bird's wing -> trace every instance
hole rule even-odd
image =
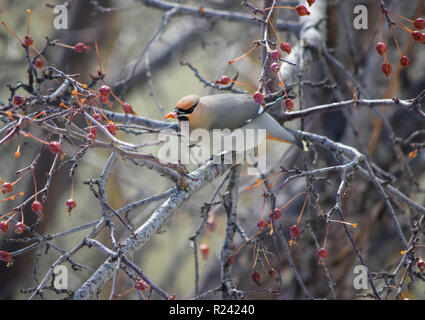
[[[209,129],[225,129],[227,128],[231,130],[238,128],[257,115],[262,109],[253,99],[251,95],[243,94],[222,94],[218,95],[214,95],[201,97],[200,102],[204,105],[205,109],[204,117],[210,117]]]

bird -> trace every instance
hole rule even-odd
[[[268,113],[263,110],[268,107],[272,106],[284,97],[280,97],[267,103],[263,106],[255,102],[252,96],[248,94],[216,94],[203,96],[195,95],[188,95],[183,97],[176,103],[174,111],[168,113],[164,118],[173,118],[178,119],[180,123],[188,122],[190,131],[197,129],[205,129],[209,131],[216,129],[228,129],[232,131],[239,128],[244,129],[266,129],[266,139],[278,141],[293,144],[300,146],[300,142],[285,127],[281,125]]]

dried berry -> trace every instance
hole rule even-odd
[[[276,62],[274,63],[272,63],[270,67],[273,73],[278,73],[280,69],[280,64]]]
[[[416,41],[421,41],[422,34],[420,33],[422,32],[417,31],[413,31],[411,35],[412,35],[412,38]]]
[[[16,234],[20,234],[24,232],[26,229],[26,225],[24,224],[25,223],[19,222],[15,224],[15,232]]]
[[[95,127],[90,127],[88,130],[87,138],[88,137],[90,139],[95,140],[97,135],[97,128]]]
[[[62,152],[62,145],[57,141],[52,141],[47,145],[49,146],[49,150],[54,154],[56,154]]]
[[[260,284],[261,276],[259,272],[258,271],[254,271],[251,276],[252,280],[258,284]]]
[[[73,209],[77,208],[76,207],[76,203],[75,200],[71,198],[66,201],[66,207],[68,211],[69,214]]]
[[[257,91],[258,92],[255,92],[253,96],[254,100],[257,104],[261,104],[261,105],[265,104],[265,101],[264,96],[261,92]]]
[[[264,219],[260,219],[257,223],[257,227],[259,230],[263,230],[267,225],[267,223]]]
[[[1,188],[2,193],[4,194],[12,192],[13,188],[13,184],[8,182],[7,182],[3,183],[3,184]]]
[[[208,257],[210,252],[210,250],[207,244],[201,244],[200,247],[200,251],[205,261]]]
[[[124,113],[129,114],[133,114],[135,113],[132,106],[131,105],[127,103],[123,103],[122,106],[122,110],[123,108]]]
[[[278,276],[278,275],[277,271],[273,268],[272,267],[269,271],[269,275],[272,279],[276,279]]]
[[[421,273],[423,273],[425,270],[425,260],[424,262],[421,258],[417,263],[417,266]]]
[[[8,251],[0,251],[0,261],[2,261],[7,262],[7,266],[9,266],[13,264],[13,262],[12,257]]]
[[[93,116],[93,117],[96,121],[101,122],[102,120],[102,115],[98,113],[94,113]]]
[[[280,48],[282,51],[288,53],[286,54],[290,54],[292,49],[291,50],[291,45],[287,42],[281,42],[280,44]]]
[[[414,27],[419,30],[421,30],[425,28],[425,19],[421,18],[417,18],[414,22]]]
[[[218,82],[219,84],[226,85],[230,83],[231,81],[230,77],[226,75],[225,75],[221,77]]]
[[[298,5],[295,9],[298,15],[301,16],[310,15],[310,13],[304,5]]]
[[[43,205],[37,200],[36,200],[31,204],[31,208],[34,213],[38,215],[38,214],[42,212],[43,208]]]
[[[403,56],[401,57],[400,58],[400,64],[403,66],[407,67],[410,63],[410,61],[408,57],[407,56]]]
[[[23,96],[19,95],[15,95],[13,98],[13,104],[15,105],[19,105],[23,104],[25,100]]]
[[[294,109],[294,103],[293,99],[289,98],[287,100],[286,98],[285,105],[286,109],[289,111],[293,111]]]
[[[114,122],[110,121],[111,122],[107,122],[109,123],[105,125],[105,126],[109,132],[113,135],[117,134],[116,133],[116,129],[117,130],[116,126]]]
[[[386,47],[385,43],[381,42],[378,42],[376,46],[376,50],[380,56],[384,55],[386,51]]]
[[[328,252],[325,248],[324,249],[323,247],[318,250],[318,254],[319,262],[323,262],[327,258]]]
[[[271,50],[270,57],[271,59],[275,61],[279,61],[281,58],[281,53],[277,50],[273,50],[272,52]]]
[[[5,232],[9,229],[9,225],[7,221],[1,221],[0,224],[0,234]]]
[[[135,283],[135,289],[139,290],[140,291],[144,291],[148,286],[148,285],[144,280],[140,280]]]
[[[110,87],[106,85],[102,85],[99,89],[99,93],[101,96],[105,96],[106,97],[110,95],[111,93],[111,89]]]
[[[269,220],[271,221],[273,216],[273,218],[274,221],[278,220],[282,215],[281,212],[282,211],[278,208],[277,208],[273,211],[273,215],[272,212],[269,216]]]
[[[43,61],[39,58],[36,58],[34,62],[34,66],[37,68],[42,68],[44,65]]]
[[[81,43],[77,43],[74,47],[74,51],[78,53],[82,53],[86,52],[89,48],[88,46],[83,43],[79,42]]]
[[[297,237],[298,237],[300,233],[300,229],[299,229],[298,225],[292,225],[290,228],[290,232],[291,240],[295,241]]]
[[[24,38],[23,42],[23,46],[27,48],[33,44],[33,38],[31,36],[27,35],[25,35]]]
[[[108,96],[100,95],[99,98],[99,102],[103,104],[105,104],[109,103],[109,98]]]
[[[390,63],[388,62],[384,62],[381,66],[381,67],[382,72],[387,76],[385,77],[389,77],[391,75],[392,67]]]

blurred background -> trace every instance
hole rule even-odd
[[[123,86],[112,87],[122,100],[131,104],[139,116],[159,120],[172,109],[178,99],[188,94],[214,94],[217,90],[205,87],[188,67],[179,65],[180,60],[189,61],[209,82],[239,72],[238,81],[248,85],[239,89],[253,92],[261,72],[260,50],[256,51],[244,59],[229,66],[228,61],[241,55],[252,47],[252,41],[262,39],[262,26],[258,24],[205,19],[186,15],[177,15],[172,17],[143,59],[135,67],[135,76]],[[38,49],[43,48],[46,36],[72,46],[80,41],[89,44],[92,50],[82,55],[63,47],[50,48],[46,55],[49,63],[70,74],[79,74],[78,81],[87,84],[100,68],[94,44],[97,40],[105,84],[112,86],[129,76],[138,58],[160,27],[164,12],[134,0],[92,2],[80,0],[68,1],[69,27],[66,31],[53,29],[54,14],[52,6],[65,3],[61,1],[14,1],[0,0],[0,16],[20,37],[26,33],[26,9],[31,9],[31,34]],[[399,97],[405,99],[414,97],[425,88],[425,47],[411,40],[409,34],[398,30],[397,37],[401,50],[408,53],[411,63],[406,69],[398,67],[398,54],[393,39],[389,38],[387,59],[393,63],[393,75],[387,79],[380,70],[381,59],[375,51],[379,30],[380,9],[376,1],[351,1],[329,1],[326,23],[327,46],[335,57],[366,86],[373,98]],[[331,176],[327,180],[317,182],[316,191],[319,195],[317,204],[308,206],[300,225],[302,233],[291,251],[299,271],[311,295],[318,298],[353,299],[366,292],[353,289],[353,269],[359,262],[341,225],[333,224],[330,229],[327,242],[329,254],[325,269],[317,264],[316,243],[309,230],[314,230],[321,245],[325,233],[324,222],[316,216],[320,211],[327,212],[334,204],[338,180]],[[201,208],[221,182],[222,177],[200,191],[168,221],[162,232],[154,237],[135,254],[134,261],[158,286],[182,299],[194,296],[194,257],[189,239],[200,223]],[[308,130],[358,148],[369,147],[369,154],[377,164],[397,178],[395,185],[418,203],[424,205],[425,158],[423,151],[411,160],[408,147],[401,145],[402,155],[411,171],[400,161],[384,128],[379,133],[376,112],[363,108],[349,113],[335,112],[307,118],[304,123]],[[351,231],[365,258],[370,270],[374,272],[392,272],[399,261],[401,247],[390,217],[373,185],[356,176],[351,182],[349,198],[344,201],[345,219],[359,225]],[[55,173],[44,211],[45,217],[36,227],[37,232],[48,236],[101,218],[101,207],[84,181],[98,178],[109,155],[105,150],[91,149],[80,161],[74,181],[74,196],[78,206],[69,216],[64,205],[72,192],[67,164]],[[109,203],[115,208],[165,191],[174,186],[169,180],[148,169],[120,159],[107,184]],[[26,299],[28,295],[20,290],[34,287],[61,254],[53,248],[41,248],[17,257],[11,269],[0,263],[0,299]],[[327,78],[338,87],[304,86],[303,103],[305,107],[352,99],[355,87],[339,69],[320,58],[305,71],[304,79],[315,83]],[[209,245],[210,253],[207,259],[200,258],[200,293],[216,288],[220,281],[220,255],[226,224],[226,212],[220,207],[210,212],[214,217],[214,230],[204,232],[199,242]],[[0,31],[0,102],[7,105],[10,93],[6,85],[27,80],[27,66],[22,46],[3,27]],[[254,235],[263,203],[262,190],[258,188],[247,191],[246,187],[254,183],[255,177],[242,177],[238,213],[239,224],[249,236]],[[260,287],[251,280],[253,258],[251,246],[240,250],[233,266],[233,280],[239,289],[279,288],[278,282],[268,277],[266,268],[259,267],[262,277]],[[14,179],[14,173],[30,163],[41,146],[31,140],[22,145],[21,158],[15,159],[16,140],[0,147],[0,176],[7,181]],[[425,128],[424,123],[417,115],[395,108],[382,109],[397,137],[405,139],[414,131]],[[300,163],[301,155],[278,144],[271,143],[267,145],[270,173],[277,172],[280,165],[289,168]],[[424,4],[422,0],[402,1],[386,1],[387,7],[408,18],[424,17]],[[175,2],[250,14],[250,10],[237,0],[174,1]],[[282,272],[287,298],[298,299],[305,298],[282,251]],[[284,233],[289,237],[289,226],[295,223],[305,198],[300,197],[286,208],[280,221]],[[106,258],[97,250],[84,248],[72,259],[95,270]],[[162,202],[158,201],[130,212],[125,218],[138,228]],[[18,240],[25,238],[25,234],[19,236],[10,231],[0,236],[0,250],[14,251],[29,244]],[[360,3],[368,8],[369,25],[367,30],[352,29],[353,8]],[[276,203],[280,206],[305,188],[305,181],[298,179],[281,189]],[[69,266],[69,290],[77,290],[93,271],[85,269],[73,271]],[[407,235],[418,215],[394,203],[403,229]],[[54,244],[64,252],[74,247],[87,232],[83,231],[55,240]],[[406,282],[414,280],[402,296],[412,298],[425,298],[423,282],[409,276]],[[50,152],[43,152],[37,175],[38,185],[43,185],[52,160]],[[135,136],[120,132],[117,137],[126,141],[141,143],[154,140],[155,135]],[[34,191],[33,181],[28,175],[15,189],[29,195]],[[278,19],[297,22],[299,18],[290,10],[279,10]],[[120,273],[117,292],[123,292],[132,286],[126,275]],[[278,31],[281,39],[295,45],[298,39],[288,32]],[[316,167],[336,163],[325,154],[320,157]],[[105,230],[96,238],[110,247],[109,233]],[[26,224],[37,221],[28,207],[24,212]],[[78,145],[64,144],[65,152],[72,156],[78,149]],[[269,293],[257,293],[248,298],[271,299],[277,298]],[[16,202],[0,203],[0,213],[6,213]],[[108,299],[111,290],[108,286],[98,295],[98,299]],[[117,221],[117,228],[123,242],[128,235]],[[67,297],[45,291],[46,298],[54,299]],[[360,138],[354,136],[347,115],[356,127]],[[31,133],[46,136],[40,128],[33,127]],[[111,105],[111,111],[121,112],[120,103]],[[122,299],[139,299],[134,291]],[[235,243],[238,248],[244,242],[237,234]],[[301,123],[294,121],[288,125],[298,129]],[[262,7],[264,1],[251,1],[255,6]],[[270,255],[271,263],[276,267],[276,256]],[[329,287],[329,276],[334,285],[334,294]],[[266,239],[265,243],[272,252],[272,242]],[[221,298],[219,293],[204,298]],[[425,255],[418,247],[416,255]],[[369,144],[376,135],[376,144]],[[270,211],[267,203],[264,212]]]

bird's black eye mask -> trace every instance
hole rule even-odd
[[[179,116],[182,115],[184,115],[191,114],[194,110],[198,104],[198,102],[190,108],[188,109],[176,108],[175,111]]]

